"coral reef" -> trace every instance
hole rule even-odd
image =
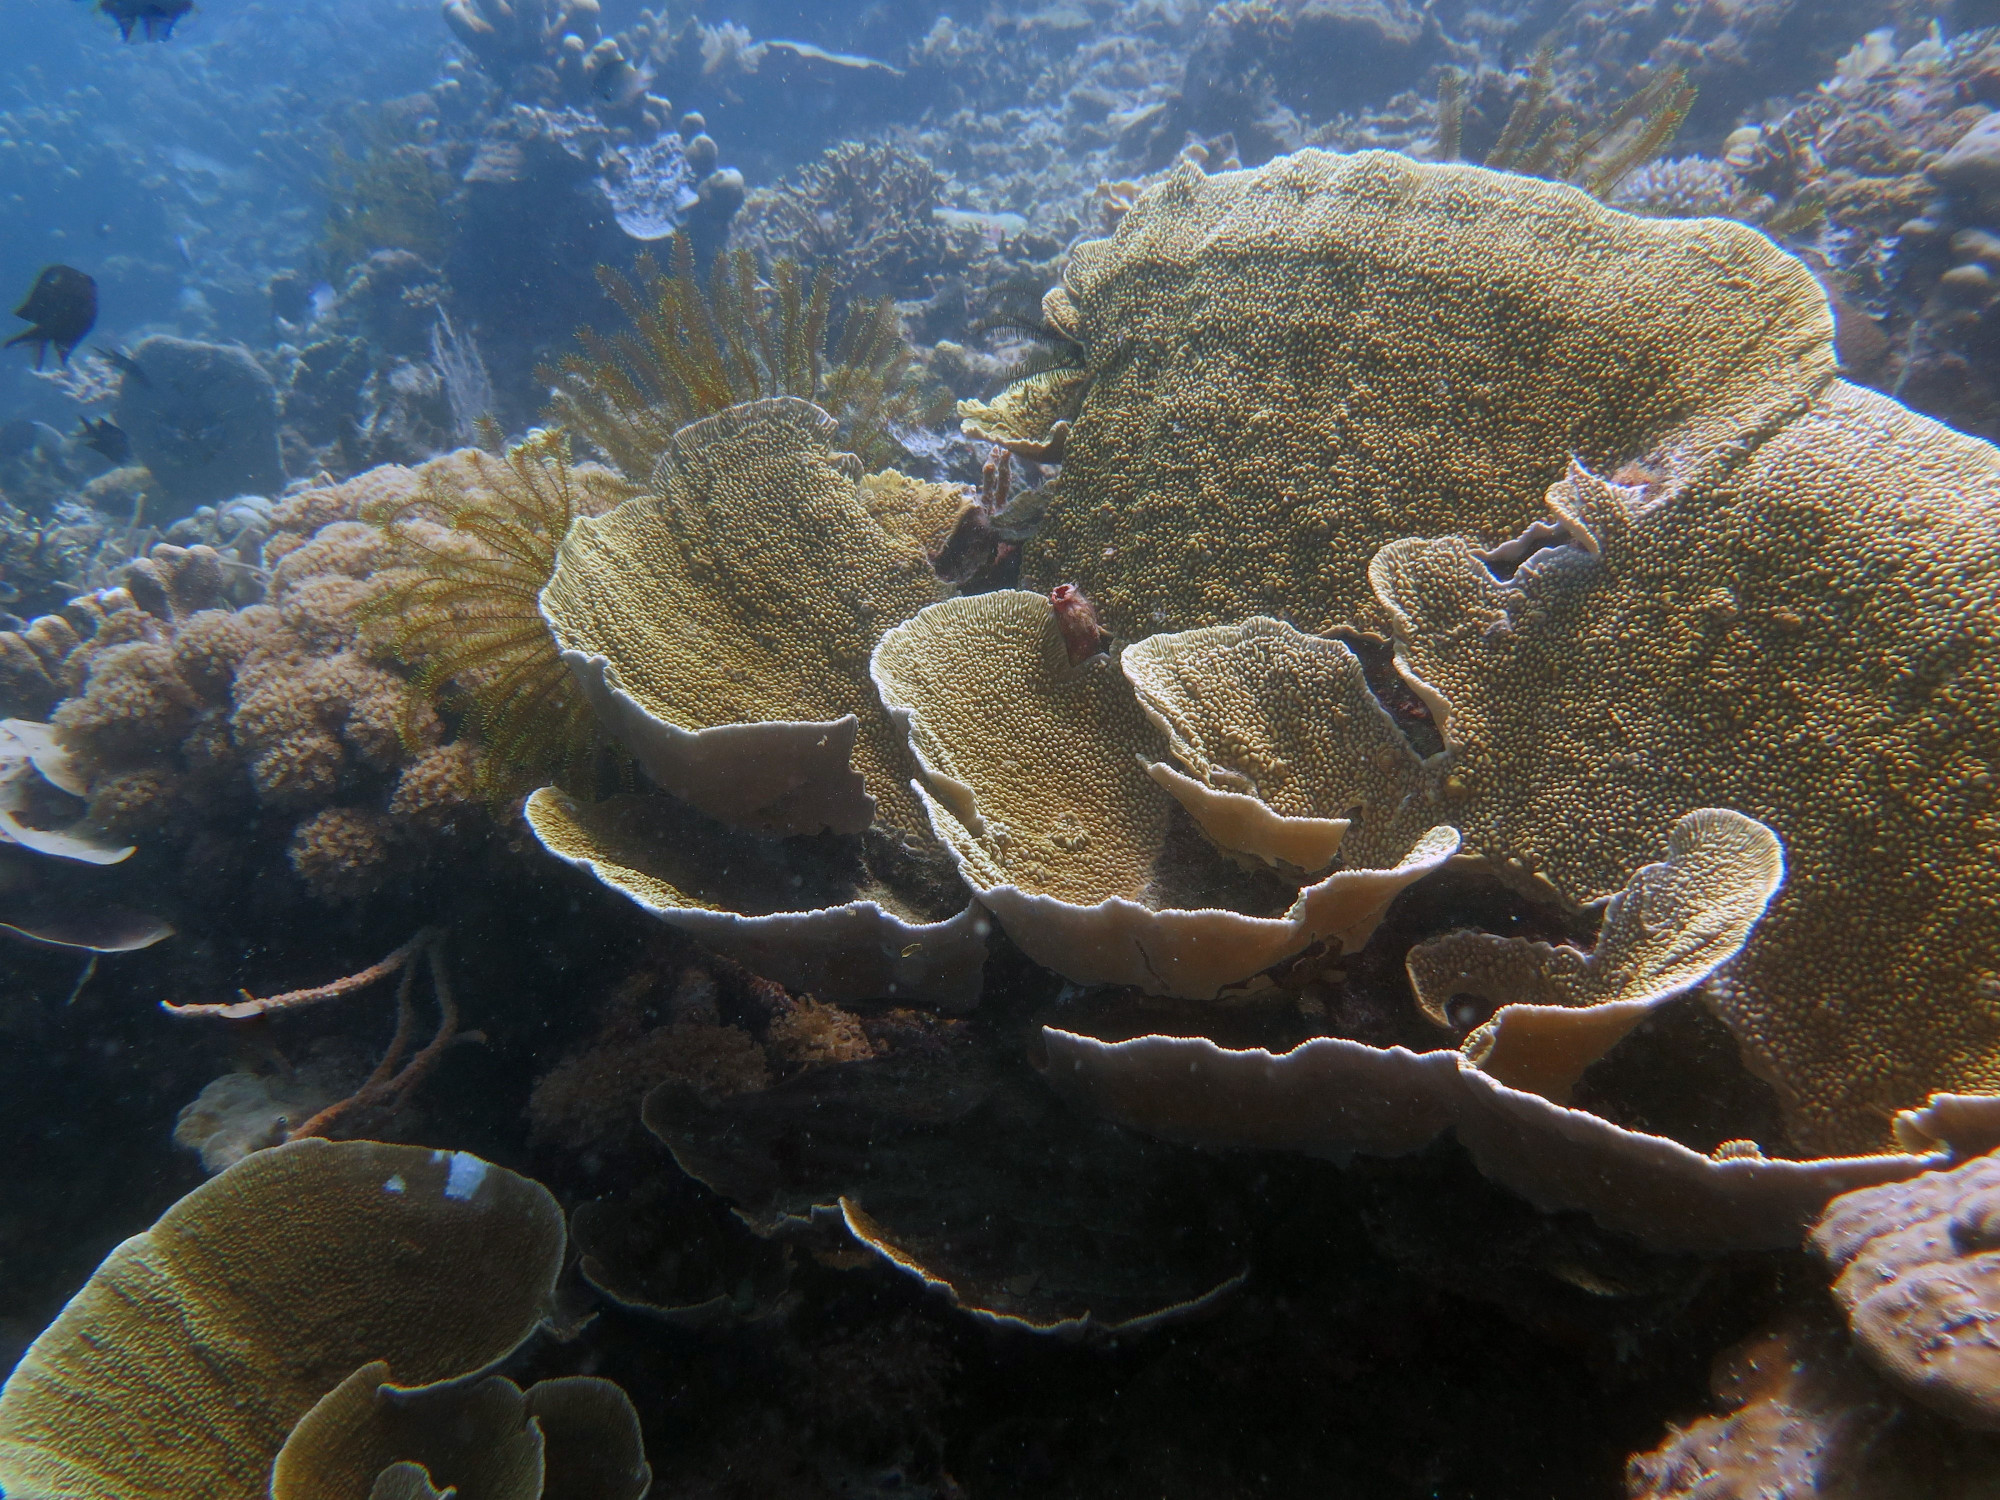
[[[867,678],[867,653],[876,633],[943,594],[926,556],[880,523],[862,500],[853,458],[831,452],[835,421],[811,403],[783,396],[730,408],[675,433],[656,481],[661,491],[572,526],[541,604],[559,647],[600,719],[662,791],[588,806],[544,788],[528,801],[528,822],[545,845],[668,920],[784,983],[852,995],[919,994],[963,1004],[976,994],[984,924],[944,889],[894,734]],[[789,840],[754,853],[726,828]]]
[[[87,789],[92,823],[110,835],[151,837],[184,854],[198,882],[230,878],[251,847],[220,861],[207,838],[216,828],[263,818],[284,834],[279,852],[312,894],[330,902],[356,902],[453,849],[484,822],[478,804],[495,783],[467,740],[451,740],[428,695],[360,616],[384,591],[411,583],[421,559],[386,531],[355,518],[370,503],[392,513],[424,493],[427,478],[484,474],[472,455],[461,454],[424,471],[378,468],[344,485],[303,490],[269,512],[267,600],[231,609],[232,563],[212,548],[162,545],[127,571],[124,586],[85,597],[0,639],[7,708],[20,715],[50,715]]]
[[[751,193],[735,227],[739,238],[768,266],[785,259],[828,272],[848,295],[862,299],[920,297],[933,290],[937,277],[965,268],[981,240],[977,228],[956,227],[938,214],[945,204],[947,182],[930,162],[893,145],[848,143],[829,148],[821,157],[773,187]]]

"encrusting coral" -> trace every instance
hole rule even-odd
[[[1834,370],[1825,300],[1807,270],[1747,227],[1719,221],[1650,222],[1609,211],[1573,188],[1461,166],[1421,166],[1385,153],[1298,152],[1257,171],[1206,175],[1186,164],[1144,197],[1112,238],[1082,243],[1043,306],[1051,326],[1083,347],[1086,364],[1065,392],[1073,427],[1042,529],[1024,550],[1024,586],[1076,585],[1095,602],[1104,625],[1123,640],[1272,613],[1309,632],[1375,618],[1364,575],[1376,549],[1403,536],[1459,531],[1495,547],[1527,527],[1571,454],[1606,473],[1653,445],[1722,443],[1794,412]]]

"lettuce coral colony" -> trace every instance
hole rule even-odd
[[[0,1030],[31,1040],[97,1027],[215,1177],[106,1259],[0,1394],[0,1484],[29,1494],[602,1495],[695,1494],[1084,1492],[1114,1367],[1144,1432],[1189,1420],[1175,1390],[1299,1391],[1255,1414],[1182,1487],[1225,1494],[1255,1458],[1298,1491],[1342,1462],[1324,1412],[1455,1360],[1480,1371],[1446,1424],[1511,1474],[1576,1410],[1622,1412],[1598,1442],[1638,1496],[1816,1489],[1940,1494],[1992,1467],[1993,1149],[2000,1136],[2000,922],[1994,904],[2000,458],[1865,384],[1977,350],[1995,250],[1974,237],[1991,134],[1967,117],[2000,97],[2000,44],[1864,41],[1813,100],[1757,105],[1719,154],[1641,166],[1684,126],[1715,148],[1731,52],[1774,45],[1746,5],[1637,50],[1631,14],[1566,15],[1506,74],[1414,4],[1065,5],[937,27],[891,61],[649,11],[614,37],[596,4],[451,2],[451,86],[395,107],[413,137],[358,163],[325,245],[341,286],[271,285],[286,352],[267,361],[295,482],[142,526],[143,470],[99,481],[133,508],[70,603],[0,633],[6,911],[107,912],[154,893],[132,941],[68,942],[78,923],[5,924],[73,961],[55,989],[30,954]],[[857,78],[947,106],[826,151],[779,149],[751,99],[849,109]],[[1348,37],[1355,111],[1307,128],[1293,40]],[[0,486],[42,495],[79,444],[4,430]],[[171,1013],[210,1017],[173,1068],[143,1044],[157,1005],[111,1006],[99,962]],[[501,241],[521,274],[474,275],[479,224],[545,200]],[[708,121],[773,177],[740,214]],[[1469,1492],[1464,1456],[1378,1484],[1383,1494]],[[1658,1434],[1701,1400],[1691,1370],[1755,1328],[1715,1369],[1716,1414]],[[1534,1412],[1547,1371],[1621,1390]],[[114,348],[64,379],[142,386]],[[438,1029],[422,1046],[417,960],[434,976]],[[481,1155],[309,1136],[471,1142]],[[1079,39],[1114,7],[1131,34]]]

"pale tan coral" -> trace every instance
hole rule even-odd
[[[974,501],[963,486],[918,480],[892,469],[863,477],[857,489],[857,498],[885,532],[919,554],[931,559],[938,559]]]
[[[1641,867],[1606,904],[1598,935],[1590,951],[1469,930],[1457,930],[1412,948],[1405,966],[1419,1005],[1440,1025],[1450,1025],[1447,1002],[1469,998],[1498,1007],[1498,1014],[1464,1040],[1464,1051],[1485,1071],[1510,1086],[1564,1102],[1578,1078],[1658,1005],[1699,985],[1744,947],[1784,878],[1783,852],[1770,828],[1727,809],[1703,808],[1681,817],[1667,838],[1664,860]]]
[[[380,588],[375,576],[402,559],[392,539],[378,528],[352,520],[332,523],[285,557],[273,572],[268,598],[283,622],[312,652],[324,654],[353,645],[360,630],[357,612]]]
[[[1435,811],[1417,755],[1395,722],[1368,691],[1362,665],[1351,649],[1337,640],[1304,635],[1281,621],[1260,617],[1234,625],[1149,637],[1124,651],[1120,662],[1144,712],[1167,736],[1169,747],[1187,775],[1154,761],[1146,769],[1220,845],[1309,876],[1322,872],[1343,849],[1351,859],[1394,859],[1423,832]]]
[[[176,669],[184,681],[206,702],[227,702],[237,670],[256,641],[259,617],[248,611],[204,609],[178,622],[173,642]]]
[[[116,839],[135,841],[164,827],[180,808],[184,793],[183,778],[180,772],[164,767],[150,767],[94,777],[87,812],[88,823]]]
[[[394,827],[387,816],[363,809],[335,806],[322,809],[296,826],[286,851],[292,867],[315,897],[332,902],[358,900],[376,889],[391,858]]]
[[[1323,939],[1358,948],[1399,890],[1452,856],[1458,841],[1451,828],[1419,826],[1379,867],[1343,868],[1301,891],[1274,879],[1257,885],[1174,821],[1175,804],[1148,772],[1161,740],[1115,663],[1102,654],[1074,663],[1049,598],[1008,590],[944,601],[884,634],[871,667],[883,703],[905,724],[924,778],[921,789],[933,829],[957,859],[961,874],[1029,956],[1078,982],[1134,984],[1156,993],[1206,999]]]
[[[272,531],[263,548],[265,565],[272,568],[323,528],[335,522],[357,520],[368,507],[399,504],[415,493],[419,484],[415,471],[398,465],[383,465],[366,471],[342,483],[310,487],[286,498],[272,511]]]
[[[414,756],[400,771],[389,805],[390,819],[406,829],[437,832],[479,806],[476,754],[470,744],[459,741],[430,747]]]
[[[159,640],[133,640],[93,651],[81,693],[60,705],[52,721],[63,744],[86,766],[116,766],[172,754],[192,726],[198,709],[198,697],[178,672],[173,647]]]
[[[822,410],[796,398],[777,398],[730,409],[681,430],[661,468],[662,493],[631,500],[601,519],[579,519],[561,548],[556,573],[542,596],[543,612],[597,712],[658,783],[726,822],[775,833],[858,832],[876,819],[913,833],[923,822],[906,789],[906,760],[868,682],[867,654],[879,634],[943,593],[922,552],[884,531],[857,493],[858,474],[828,447],[835,424]]]
[[[1082,370],[1061,369],[1039,373],[1016,382],[989,403],[975,400],[959,401],[957,408],[964,436],[997,444],[1015,455],[1039,461],[1061,461],[1089,385],[1089,376]]]
[[[1094,599],[1106,626],[1125,639],[1271,613],[1318,632],[1370,606],[1363,571],[1379,546],[1405,535],[1466,532],[1493,546],[1525,526],[1571,453],[1604,470],[1660,445],[1724,465],[1733,441],[1795,415],[1834,372],[1831,316],[1810,273],[1753,230],[1725,221],[1648,221],[1614,212],[1574,188],[1457,165],[1422,165],[1382,152],[1338,156],[1307,149],[1250,172],[1203,173],[1186,165],[1141,198],[1111,238],[1080,244],[1044,312],[1085,350],[1087,385],[1043,529],[1026,550],[1023,579],[1040,588],[1074,583]]]
[[[406,681],[353,649],[322,656],[282,624],[264,632],[236,672],[232,726],[261,798],[274,806],[304,807],[323,800],[339,787],[351,764],[380,772],[393,770],[405,759],[407,744],[433,744],[442,738],[443,726],[426,706],[412,704]]]

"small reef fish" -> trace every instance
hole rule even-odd
[[[7,340],[3,347],[32,342],[37,346],[36,367],[39,371],[49,346],[53,345],[65,366],[73,349],[93,328],[97,317],[97,287],[93,277],[68,265],[54,264],[41,270],[25,301],[14,311],[17,317],[28,320],[33,326]]]
[[[114,20],[119,26],[122,40],[131,42],[135,28],[141,29],[147,41],[164,41],[170,37],[175,23],[193,9],[193,0],[98,0],[97,9]]]
[[[761,51],[773,50],[787,52],[801,59],[814,60],[845,68],[863,70],[880,70],[898,78],[904,75],[904,70],[878,59],[855,54],[833,52],[811,43],[773,38],[757,44]]]
[[[115,466],[123,466],[130,457],[131,449],[127,434],[108,418],[93,420],[85,416],[82,420],[78,437],[83,446],[96,452]]]
[[[150,376],[132,356],[114,347],[96,346],[96,352],[127,377],[143,387],[152,385]]]

